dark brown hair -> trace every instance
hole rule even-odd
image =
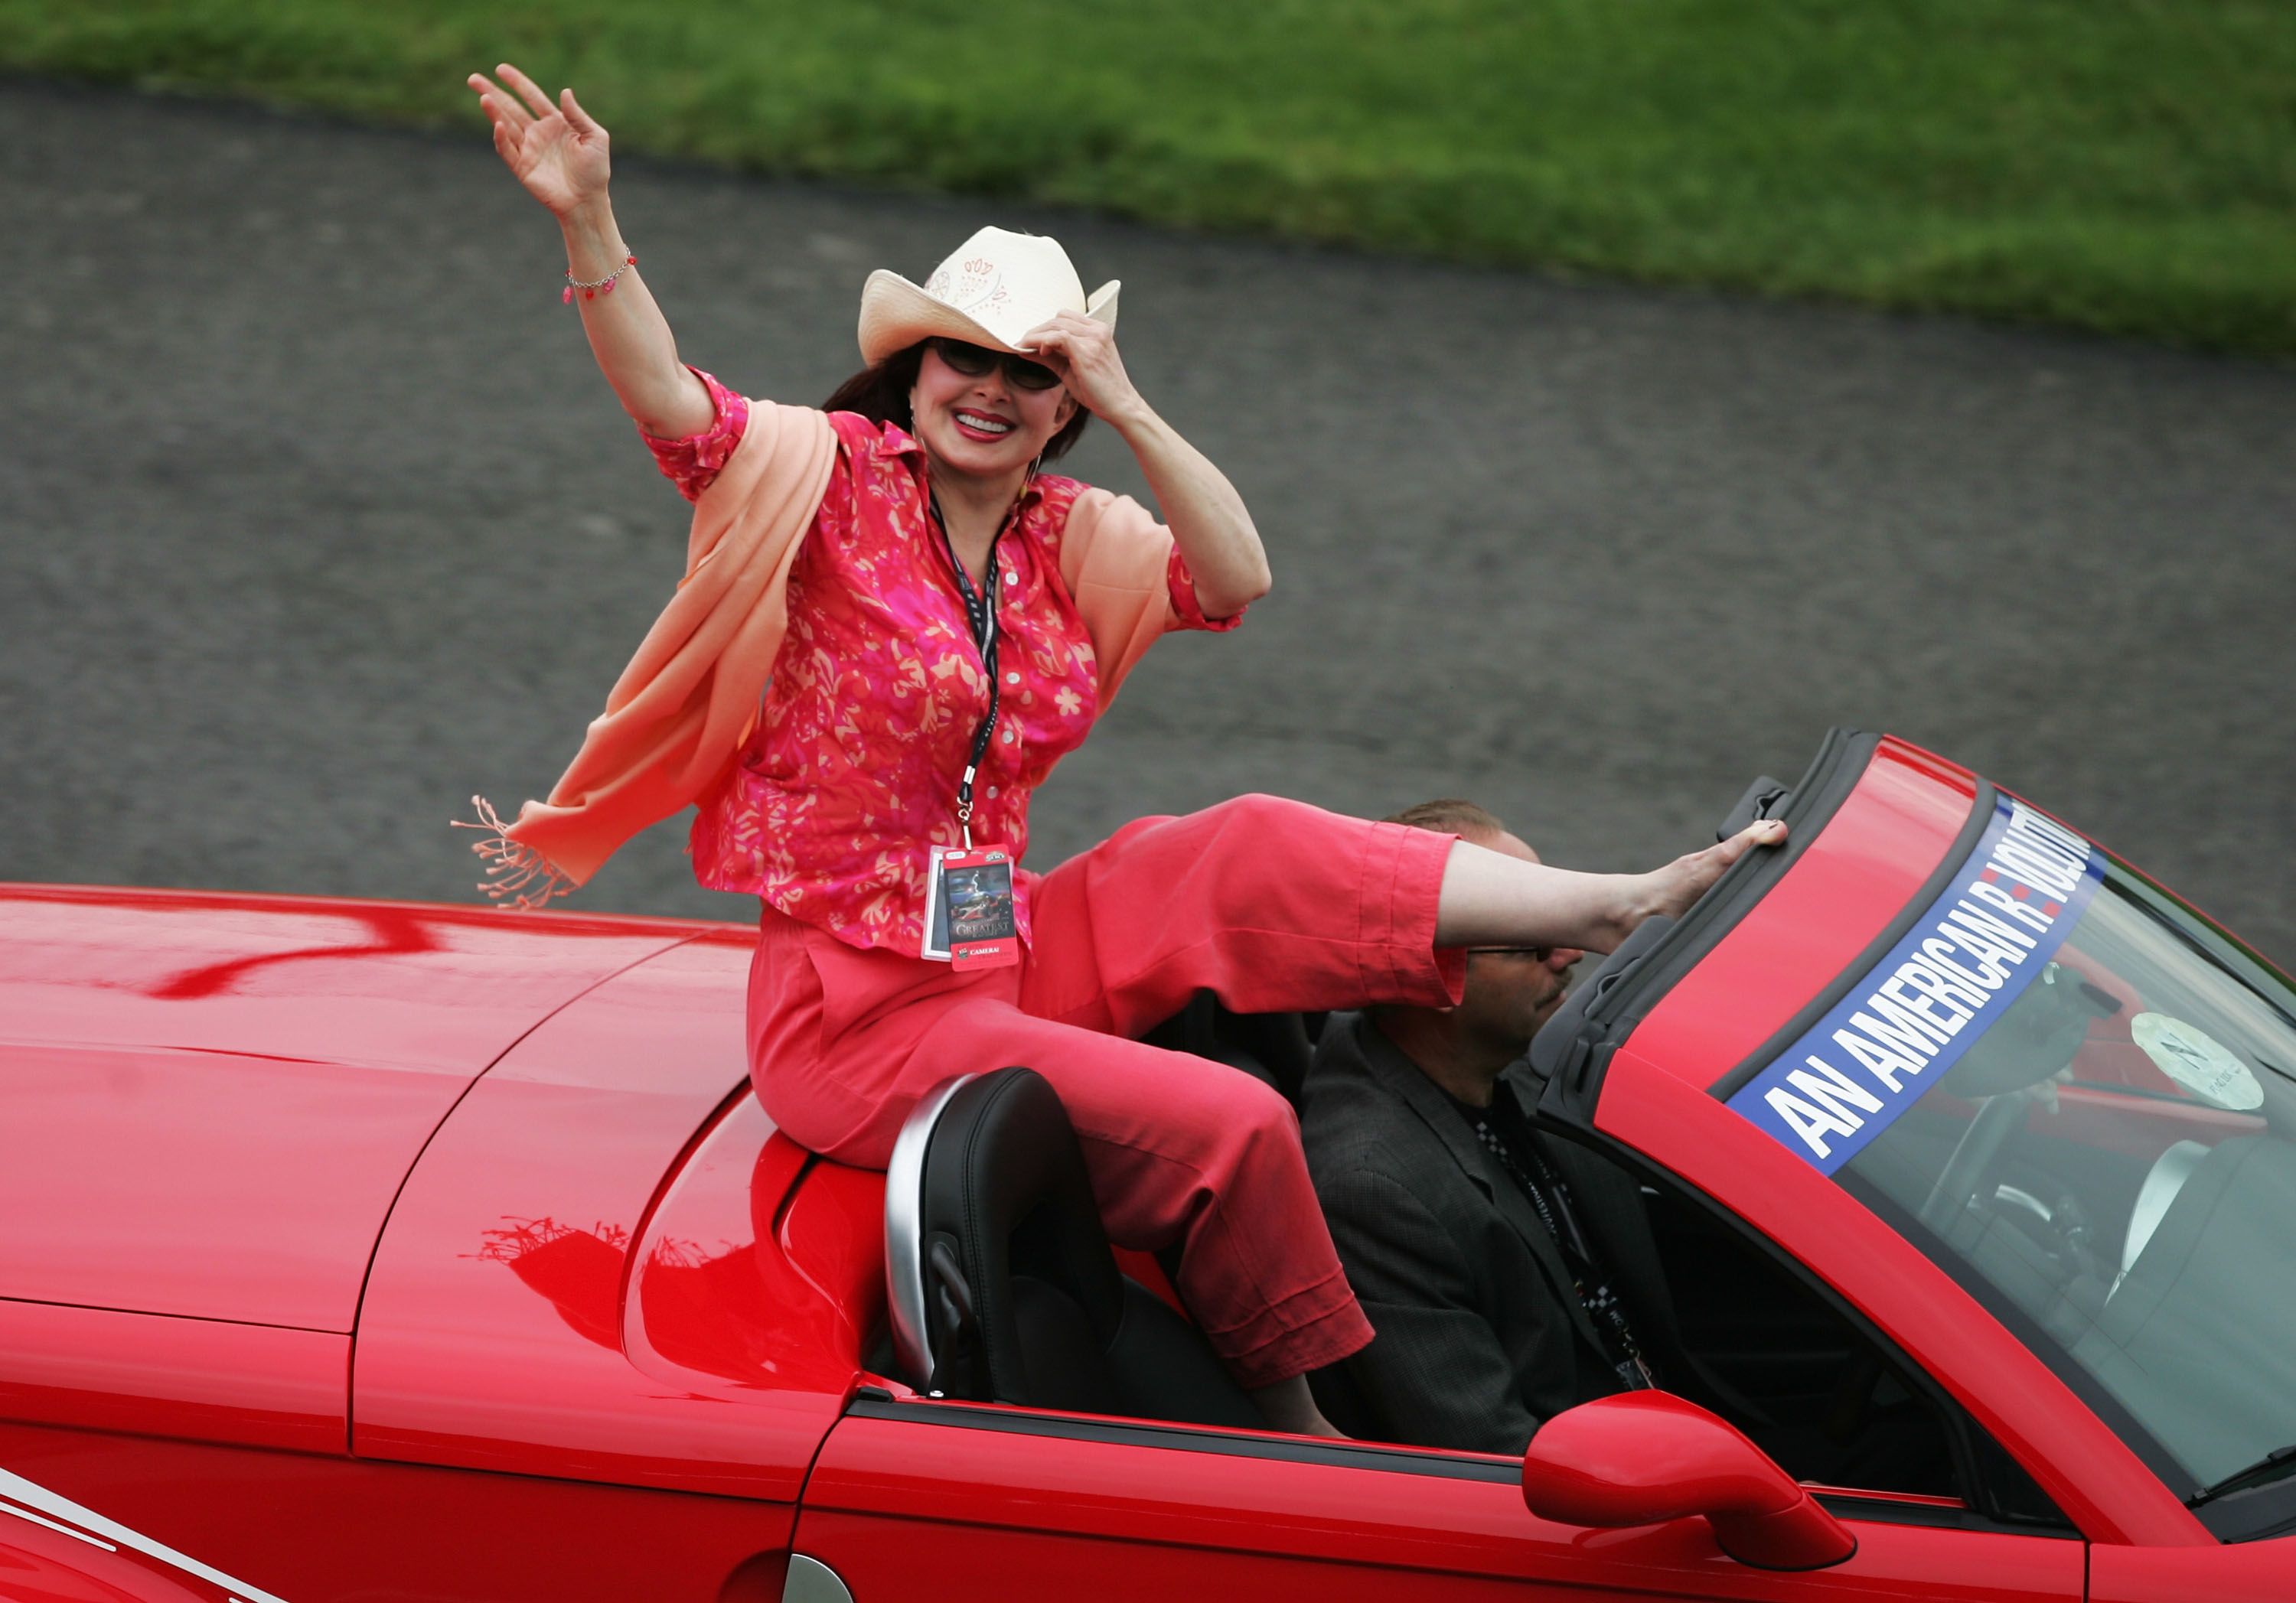
[[[854,412],[879,424],[891,422],[908,431],[914,429],[910,398],[921,365],[925,343],[921,341],[885,357],[845,380],[822,405],[824,412]],[[1048,462],[1060,459],[1074,446],[1092,416],[1081,404],[1076,404],[1073,416],[1047,442],[1038,460]]]
[[[1505,825],[1496,815],[1472,801],[1458,798],[1444,798],[1421,803],[1382,821],[1431,831],[1461,835],[1470,832],[1500,835],[1507,832]]]

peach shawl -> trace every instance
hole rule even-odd
[[[829,488],[838,448],[834,428],[820,411],[751,401],[748,425],[732,455],[694,506],[685,577],[618,680],[569,767],[543,802],[525,802],[515,822],[505,825],[483,797],[473,797],[479,822],[455,824],[484,831],[472,848],[488,865],[480,888],[499,904],[534,909],[584,883],[632,835],[703,798],[728,774],[753,726],[787,626],[786,585],[801,543]],[[1170,620],[1166,576],[1171,537],[1138,503],[1093,488],[1077,497],[1061,537],[1060,569],[1095,650],[1102,707]]]

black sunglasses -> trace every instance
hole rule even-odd
[[[987,374],[1001,363],[1006,380],[1018,388],[1033,391],[1046,390],[1062,382],[1059,375],[1050,368],[1021,356],[947,338],[935,337],[927,342],[947,365],[964,376],[977,378]]]
[[[1543,962],[1552,955],[1554,948],[1546,946],[1476,946],[1464,949],[1468,955],[1519,956]]]

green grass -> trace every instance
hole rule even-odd
[[[258,96],[395,121],[480,127],[461,77],[507,56],[551,86],[572,81],[621,147],[680,153],[754,169],[1088,205],[1186,227],[1258,232],[1447,258],[2056,323],[2218,349],[2296,355],[2296,5],[2279,0],[1173,0],[1130,4],[1023,0],[954,6],[928,0],[0,0],[0,63],[25,71]]]

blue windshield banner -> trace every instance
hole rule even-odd
[[[1982,838],[1944,890],[1906,933],[1831,1010],[1730,1099],[1727,1105],[1829,1175],[1852,1158],[1934,1085],[2039,975],[2103,879],[2103,856],[2086,840],[2020,802],[2002,797]]]

